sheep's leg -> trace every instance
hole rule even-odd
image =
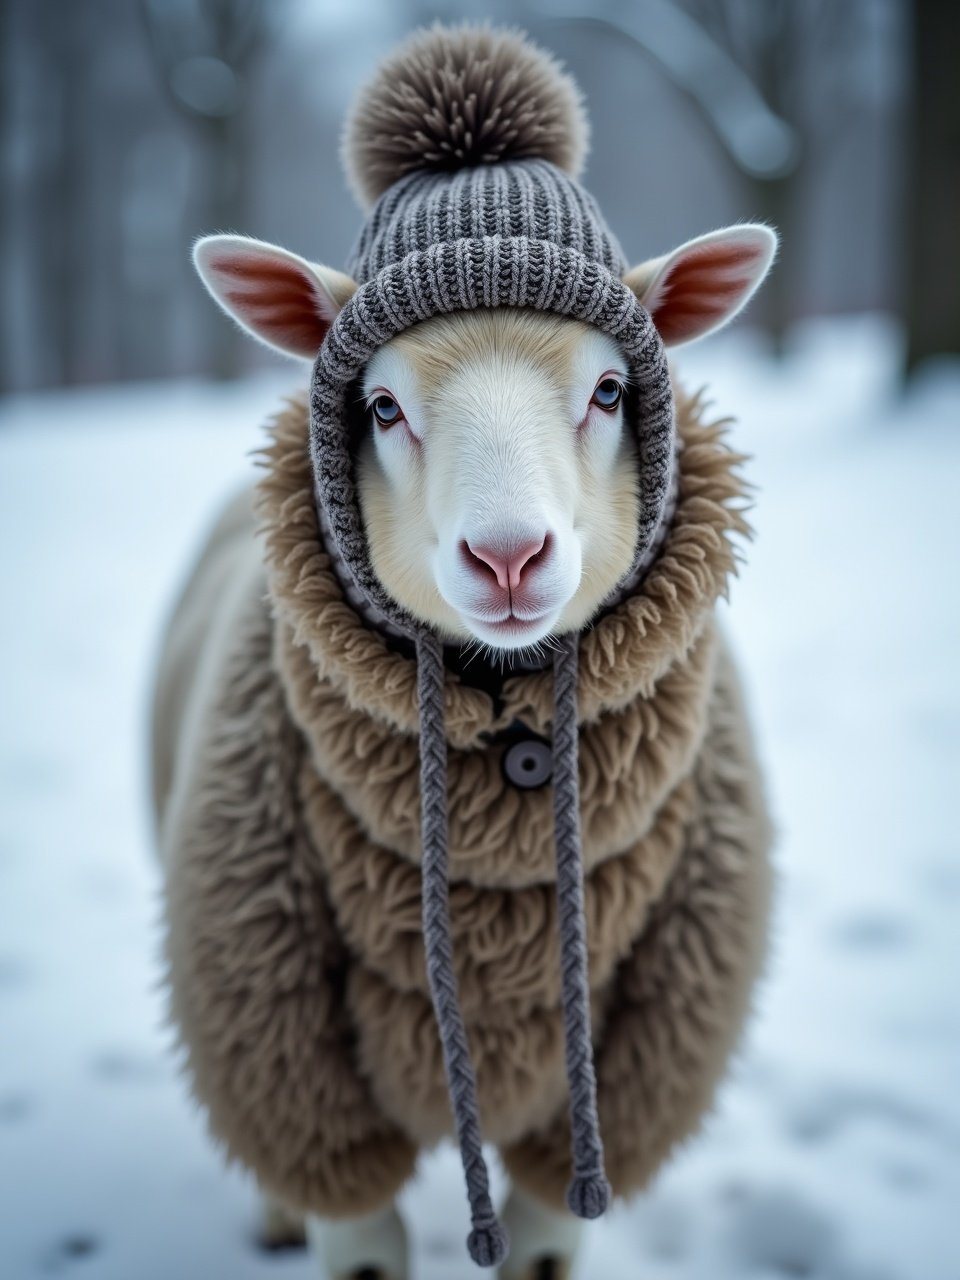
[[[262,1247],[269,1251],[278,1251],[305,1247],[307,1241],[304,1217],[301,1213],[291,1209],[281,1200],[265,1192],[260,1199],[260,1217],[258,1227],[258,1239]]]
[[[312,1251],[321,1263],[323,1280],[408,1280],[408,1250],[406,1230],[395,1205],[392,1201],[387,1207],[362,1216],[339,1219],[324,1219],[308,1214],[306,1218],[306,1232]]]
[[[686,846],[665,893],[652,910],[643,933],[618,969],[609,1008],[595,1050],[599,1113],[607,1173],[616,1196],[629,1197],[643,1188],[677,1144],[696,1130],[712,1101],[748,1014],[752,989],[765,954],[770,890],[768,821],[733,672],[721,655],[709,733],[696,771],[696,790],[687,826]],[[564,1108],[549,1125],[501,1152],[512,1181],[560,1209],[570,1175],[569,1122]]]
[[[499,1273],[500,1280],[569,1280],[582,1232],[582,1223],[567,1211],[561,1212],[550,1208],[515,1185],[511,1190],[501,1216],[510,1238],[510,1254]]]

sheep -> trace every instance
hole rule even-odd
[[[163,863],[171,1007],[212,1132],[261,1182],[268,1240],[307,1235],[328,1275],[340,1280],[407,1280],[407,1234],[393,1202],[421,1152],[455,1129],[463,1157],[472,1213],[471,1257],[510,1280],[569,1277],[584,1219],[642,1188],[707,1109],[745,1019],[767,936],[769,832],[760,778],[732,659],[712,613],[737,559],[732,537],[746,532],[738,457],[668,373],[662,350],[709,334],[739,313],[769,270],[777,239],[758,223],[721,229],[630,269],[577,180],[585,135],[577,91],[552,60],[514,32],[435,28],[401,47],[362,96],[346,131],[351,181],[374,208],[346,273],[241,235],[209,235],[194,247],[196,270],[216,302],[255,339],[313,364],[311,390],[275,418],[255,499],[242,493],[220,518],[177,605],[165,640],[154,700],[154,790]],[[512,1187],[500,1219],[491,1205],[480,1136],[499,1147]],[[397,103],[448,144],[410,150]],[[485,116],[464,136],[463,111],[476,78],[489,87]],[[430,76],[452,109],[438,121]]]

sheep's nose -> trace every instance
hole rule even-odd
[[[537,538],[511,542],[499,542],[495,547],[478,541],[461,540],[461,549],[470,567],[487,575],[492,572],[500,588],[506,591],[515,591],[520,587],[524,574],[548,556],[552,535],[548,532]]]

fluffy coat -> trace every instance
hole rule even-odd
[[[167,876],[167,949],[173,1010],[188,1056],[191,1080],[216,1138],[291,1206],[328,1218],[371,1210],[392,1197],[413,1170],[417,1152],[451,1130],[450,1104],[425,973],[420,894],[416,661],[363,624],[338,585],[317,524],[307,406],[297,400],[276,420],[256,501],[264,541],[257,540],[250,495],[241,495],[219,521],[169,626],[156,694],[154,791]],[[739,685],[713,611],[736,563],[734,536],[746,533],[738,456],[724,445],[722,425],[703,422],[701,404],[676,392],[680,441],[678,506],[664,545],[640,589],[581,635],[577,716],[589,973],[599,1111],[609,1180],[619,1196],[639,1190],[677,1142],[697,1128],[737,1040],[764,952],[769,896],[769,826]],[[484,1135],[497,1144],[513,1180],[549,1205],[562,1206],[570,1165],[549,789],[518,791],[502,776],[503,734],[518,722],[549,735],[552,684],[549,671],[510,677],[495,697],[447,669],[444,688],[449,767],[451,916],[460,993],[476,1070]]]

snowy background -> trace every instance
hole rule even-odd
[[[576,1280],[957,1280],[960,1275],[960,861],[953,810],[960,781],[960,516],[960,369],[945,363],[900,391],[898,331],[872,318],[794,330],[785,361],[774,365],[749,333],[733,333],[682,356],[691,382],[710,381],[719,410],[739,416],[735,441],[755,455],[757,538],[727,614],[745,670],[780,830],[777,858],[781,881],[774,956],[748,1042],[707,1129],[672,1162],[644,1201],[592,1227]],[[0,1088],[0,1276],[17,1280],[53,1273],[85,1280],[300,1280],[316,1273],[307,1255],[262,1256],[253,1245],[254,1189],[239,1172],[225,1173],[175,1067],[158,987],[158,890],[146,801],[145,713],[159,625],[217,502],[249,474],[260,422],[294,378],[273,375],[224,388],[195,383],[45,393],[0,403]],[[463,1280],[476,1273],[465,1258],[466,1208],[454,1155],[432,1155],[403,1200],[414,1240],[417,1280]]]

